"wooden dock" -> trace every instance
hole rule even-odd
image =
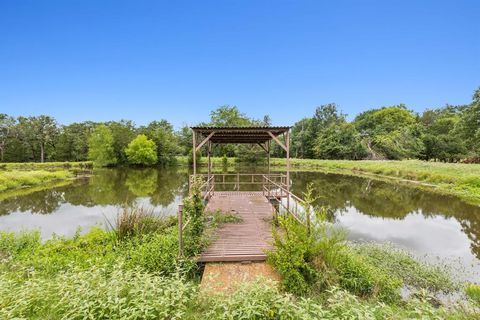
[[[206,211],[215,211],[219,210],[224,213],[236,213],[241,218],[242,222],[231,223],[227,223],[223,225],[216,231],[214,240],[206,250],[200,257],[200,262],[232,262],[255,261],[266,261],[266,250],[271,249],[272,236],[271,225],[274,210],[273,206],[263,192],[239,191],[220,191],[211,196],[206,207]]]

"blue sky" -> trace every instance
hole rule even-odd
[[[131,119],[140,125],[163,117],[177,126],[208,120],[210,110],[221,105],[236,105],[249,116],[260,118],[269,113],[275,125],[289,125],[303,117],[312,115],[316,106],[331,102],[337,103],[350,118],[369,108],[402,103],[417,111],[445,105],[469,103],[473,92],[480,84],[480,1],[235,1],[115,1],[63,0],[56,1],[0,0],[0,111],[14,116],[48,114],[65,124],[86,120],[104,121],[108,120]]]

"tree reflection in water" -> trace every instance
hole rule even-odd
[[[468,237],[472,253],[480,258],[480,207],[469,205],[455,198],[431,193],[400,185],[363,178],[315,172],[292,172],[291,177],[293,182],[292,191],[300,196],[309,182],[313,183],[319,198],[315,204],[330,208],[332,220],[339,219],[344,215],[350,214],[352,210],[372,219],[381,218],[387,221],[403,221],[411,214],[419,214],[426,219],[435,217],[454,218],[461,226],[460,232]],[[95,212],[99,216],[105,207],[133,204],[140,198],[148,201],[152,207],[166,207],[178,201],[188,192],[188,173],[186,169],[167,168],[152,168],[138,169],[120,168],[96,170],[91,178],[80,179],[69,185],[35,192],[27,195],[8,198],[0,202],[0,230],[7,216],[12,213],[48,214],[61,212],[63,214],[80,215],[86,212]],[[10,225],[20,223],[16,219],[15,222],[9,221]]]

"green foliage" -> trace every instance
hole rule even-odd
[[[114,165],[117,163],[117,159],[115,155],[113,146],[114,140],[112,133],[110,129],[104,125],[99,125],[91,135],[88,141],[89,149],[88,154],[88,158],[93,161],[94,165],[100,167],[104,167]]]
[[[480,285],[476,284],[468,284],[465,289],[465,293],[469,299],[470,299],[475,303],[480,306]]]
[[[183,211],[185,216],[185,221],[189,221],[184,234],[185,242],[185,248],[187,256],[193,256],[197,254],[203,246],[205,244],[202,238],[205,226],[204,221],[205,220],[204,213],[205,208],[200,189],[200,186],[204,183],[201,178],[197,177],[192,183],[191,190],[191,197],[184,199],[184,207]]]
[[[115,233],[117,239],[121,240],[130,237],[148,234],[161,231],[169,227],[173,226],[176,222],[174,217],[164,218],[155,215],[152,210],[148,210],[142,207],[134,206],[124,206],[118,214],[114,222],[108,222],[111,228]]]
[[[41,185],[47,183],[58,180],[64,180],[73,176],[72,172],[66,171],[52,171],[38,170],[30,171],[11,170],[7,171],[0,171],[0,191],[3,191],[25,187],[29,187]]]
[[[314,148],[317,157],[324,159],[347,159],[356,160],[364,158],[367,154],[365,147],[362,145],[359,133],[355,129],[355,127],[351,124],[345,123],[333,124],[319,133],[316,139]]]
[[[398,278],[402,280],[404,284],[417,289],[425,289],[431,292],[452,292],[458,289],[458,284],[454,283],[451,278],[448,271],[440,266],[432,266],[421,262],[414,258],[411,254],[390,245],[371,244],[358,244],[349,246],[356,255],[363,257],[369,264],[377,267],[387,274]]]
[[[85,122],[79,123],[74,123],[62,127],[55,142],[55,159],[61,161],[85,161],[88,157],[88,140],[96,125],[94,122],[89,121]]]
[[[172,125],[165,120],[159,121],[153,121],[145,127],[141,127],[139,131],[147,136],[151,140],[154,142],[157,147],[156,149],[157,155],[157,162],[164,165],[173,163],[175,159],[174,156],[180,152],[180,147],[178,146],[178,142],[174,134]],[[191,145],[191,138],[189,141],[189,145]]]
[[[125,270],[118,265],[110,272],[102,268],[94,268],[84,271],[75,269],[61,273],[52,278],[46,278],[39,276],[34,276],[31,280],[21,281],[9,279],[4,275],[0,275],[0,318],[5,319],[21,318],[36,319],[183,319],[187,311],[194,300],[198,290],[196,286],[179,277],[168,278],[135,270]]]
[[[338,254],[344,246],[344,235],[342,231],[334,228],[326,222],[325,211],[311,208],[314,199],[312,195],[312,186],[310,185],[304,195],[306,203],[306,212],[301,223],[291,215],[281,216],[278,219],[280,230],[273,229],[274,246],[275,250],[268,252],[268,262],[273,265],[282,277],[282,286],[285,290],[297,294],[306,294],[313,290],[324,289],[332,280],[333,274],[329,266],[335,262]]]
[[[140,133],[135,139],[130,142],[125,150],[128,160],[130,164],[141,165],[152,165],[157,163],[157,147],[154,141],[147,138],[148,137]]]

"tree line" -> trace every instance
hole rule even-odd
[[[474,92],[472,102],[466,105],[448,105],[417,113],[403,105],[389,106],[367,110],[357,115],[351,122],[335,103],[318,106],[311,117],[305,117],[293,125],[291,136],[291,156],[299,158],[337,159],[406,159],[410,158],[451,162],[462,161],[478,162],[480,158],[480,88]],[[90,121],[61,125],[52,117],[45,115],[15,118],[0,112],[0,158],[1,162],[54,161],[78,161],[93,160],[98,166],[127,165],[166,165],[174,162],[177,155],[191,155],[191,130],[186,125],[176,132],[167,120],[153,121],[147,125],[137,127],[131,120],[111,121],[102,123]],[[271,126],[270,116],[266,115],[262,120],[254,119],[241,112],[236,106],[221,106],[211,112],[209,122],[196,124],[214,126]],[[221,145],[214,148],[214,156],[236,156],[242,161],[254,162],[260,159],[261,149],[242,145]],[[274,144],[272,152],[274,156],[283,156],[283,151]]]

